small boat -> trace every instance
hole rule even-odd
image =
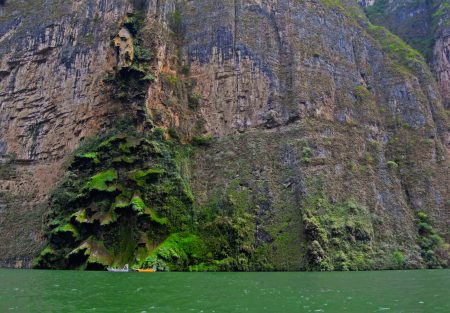
[[[122,268],[117,268],[111,267],[107,267],[107,271],[112,272],[129,272],[129,265],[127,264]]]
[[[152,268],[149,268],[145,269],[137,269],[136,271],[140,273],[152,273],[156,272],[156,269]]]

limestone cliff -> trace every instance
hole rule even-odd
[[[450,218],[450,152],[449,117],[444,105],[448,99],[448,38],[445,11],[440,11],[429,68],[426,58],[387,30],[369,22],[357,1],[194,0],[136,1],[105,0],[89,1],[35,1],[8,1],[0,7],[0,154],[2,158],[0,177],[0,260],[7,266],[28,266],[43,248],[37,266],[46,267],[96,268],[111,264],[133,263],[189,270],[309,270],[435,267],[447,265]],[[428,38],[432,17],[423,15],[423,38]],[[392,6],[380,15],[399,11]],[[59,182],[59,186],[49,199],[50,190]],[[81,140],[96,134],[94,141]]]
[[[435,73],[440,86],[445,106],[448,108],[450,104],[450,69],[449,60],[450,12],[450,3],[446,0],[421,1],[405,0],[396,1],[390,0],[377,0],[370,3],[365,3],[368,15],[374,23],[385,26],[415,48],[419,50],[427,57],[432,69]]]

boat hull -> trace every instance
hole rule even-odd
[[[139,269],[135,271],[138,271],[136,272],[143,273],[154,273],[157,271],[153,269]]]

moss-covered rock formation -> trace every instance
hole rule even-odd
[[[111,265],[120,266],[127,264],[137,267],[157,266],[158,270],[180,270],[203,271],[271,269],[266,259],[254,255],[254,216],[250,212],[249,190],[238,186],[230,187],[226,195],[206,206],[194,210],[194,199],[188,183],[181,175],[180,163],[191,146],[181,146],[175,141],[166,140],[165,131],[158,129],[146,135],[132,131],[120,131],[113,135],[87,140],[75,153],[63,180],[53,192],[47,217],[47,232],[48,244],[35,261],[35,268],[102,269]]]
[[[173,232],[192,231],[192,215],[193,197],[188,186],[180,175],[175,159],[173,144],[164,140],[160,131],[146,135],[135,132],[120,132],[114,135],[86,142],[75,154],[64,179],[54,191],[51,200],[51,210],[48,216],[48,235],[49,245],[45,248],[36,262],[36,266],[42,268],[96,268],[108,265],[139,264]]]
[[[315,194],[305,200],[305,205],[306,209],[303,218],[304,233],[306,238],[308,269],[313,270],[367,270],[373,268],[374,263],[373,259],[374,255],[372,248],[374,236],[372,222],[370,215],[366,208],[359,206],[354,200],[350,199],[344,203],[339,205],[330,203],[323,195],[320,189]]]

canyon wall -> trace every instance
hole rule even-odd
[[[137,129],[144,132],[160,127],[182,147],[189,147],[189,154],[183,158],[181,173],[193,190],[195,216],[201,216],[208,208],[233,210],[236,232],[243,237],[234,256],[249,265],[230,269],[270,269],[289,270],[312,269],[357,269],[436,266],[444,266],[449,255],[429,248],[433,256],[427,255],[423,243],[431,233],[449,242],[450,211],[449,166],[450,144],[448,106],[448,37],[445,17],[441,15],[429,68],[424,57],[388,31],[369,22],[356,1],[222,0],[168,1],[99,1],[31,1],[6,2],[0,9],[0,154],[2,158],[0,177],[0,259],[5,266],[27,267],[48,240],[43,218],[47,209],[50,190],[64,177],[70,154],[84,138],[110,131],[119,119],[132,116]],[[133,35],[127,19],[134,16],[144,19],[142,42],[153,52],[142,107],[120,94],[114,78],[104,79],[112,72],[129,67]],[[428,38],[431,20],[427,12],[419,38]],[[433,230],[423,231],[420,220],[426,220]],[[137,117],[136,109],[145,111],[144,117]],[[428,11],[419,5],[417,12]]]

